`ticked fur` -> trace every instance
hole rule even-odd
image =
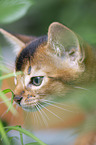
[[[10,39],[13,44],[16,44],[17,50],[17,54],[16,63],[15,67],[16,71],[22,71],[24,75],[20,75],[16,77],[17,81],[16,87],[14,92],[15,94],[14,100],[24,109],[28,111],[33,111],[37,104],[41,104],[44,103],[44,99],[50,100],[51,98],[55,99],[57,97],[64,97],[67,91],[71,89],[74,84],[83,83],[89,80],[90,76],[89,75],[92,69],[90,68],[89,63],[93,63],[93,59],[94,61],[96,60],[95,55],[92,51],[91,47],[82,45],[82,47],[80,44],[78,38],[75,33],[60,23],[54,22],[49,26],[48,33],[48,38],[47,36],[43,36],[38,38],[19,35],[13,35],[9,33],[4,30],[0,29],[0,31],[9,41]],[[89,57],[90,54],[90,59]],[[94,78],[95,80],[95,75]]]

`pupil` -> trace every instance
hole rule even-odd
[[[40,82],[40,77],[36,77],[38,78],[34,78],[34,82],[37,84],[41,83]]]

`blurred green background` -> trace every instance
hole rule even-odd
[[[53,22],[59,22],[65,25],[81,36],[84,40],[93,45],[96,46],[96,0],[0,0],[0,27],[8,31],[29,35],[34,35],[38,36],[47,34],[49,25]],[[96,83],[86,90],[80,90],[76,92],[70,97],[68,101],[72,103],[72,101],[78,103],[81,107],[86,113],[86,119],[84,123],[85,127],[85,129],[89,127],[90,122],[92,123],[91,128],[96,130],[96,112],[96,103],[95,105],[96,99]],[[84,131],[84,127],[83,125],[83,129]]]
[[[91,44],[96,45],[96,0],[1,0],[0,3],[0,27],[13,32],[39,36],[42,35],[47,34],[48,28],[48,27],[52,22],[57,21],[65,25],[74,31],[82,37],[83,39]]]

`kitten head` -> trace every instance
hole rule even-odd
[[[70,83],[75,82],[79,75],[84,71],[84,67],[82,59],[83,58],[83,54],[81,48],[80,48],[78,39],[76,35],[69,29],[60,23],[54,22],[49,27],[48,32],[48,36],[44,36],[36,38],[37,37],[31,37],[19,35],[13,35],[1,29],[0,30],[1,33],[4,34],[11,43],[15,44],[15,49],[17,46],[17,55],[16,60],[15,71],[21,71],[24,73],[23,74],[16,77],[15,79],[16,87],[14,93],[15,95],[14,100],[24,109],[28,111],[33,111],[36,106],[37,106],[41,107],[39,109],[43,107],[45,103],[44,102],[49,99],[55,99],[58,97],[64,97],[65,93],[69,90],[70,90]]]

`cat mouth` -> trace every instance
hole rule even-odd
[[[41,101],[43,100],[42,99],[33,97],[30,99],[31,98],[27,99],[23,99],[21,100],[20,105],[22,108],[24,110],[28,112],[34,112],[40,110],[45,107],[45,103]]]
[[[21,107],[22,107],[22,109],[28,112],[33,112],[38,111],[47,106],[45,102],[44,101],[45,96],[44,98],[45,95],[39,96],[41,95],[34,96],[36,97],[29,96],[25,97],[19,96],[18,95],[14,97],[14,100],[16,103],[17,104]]]

